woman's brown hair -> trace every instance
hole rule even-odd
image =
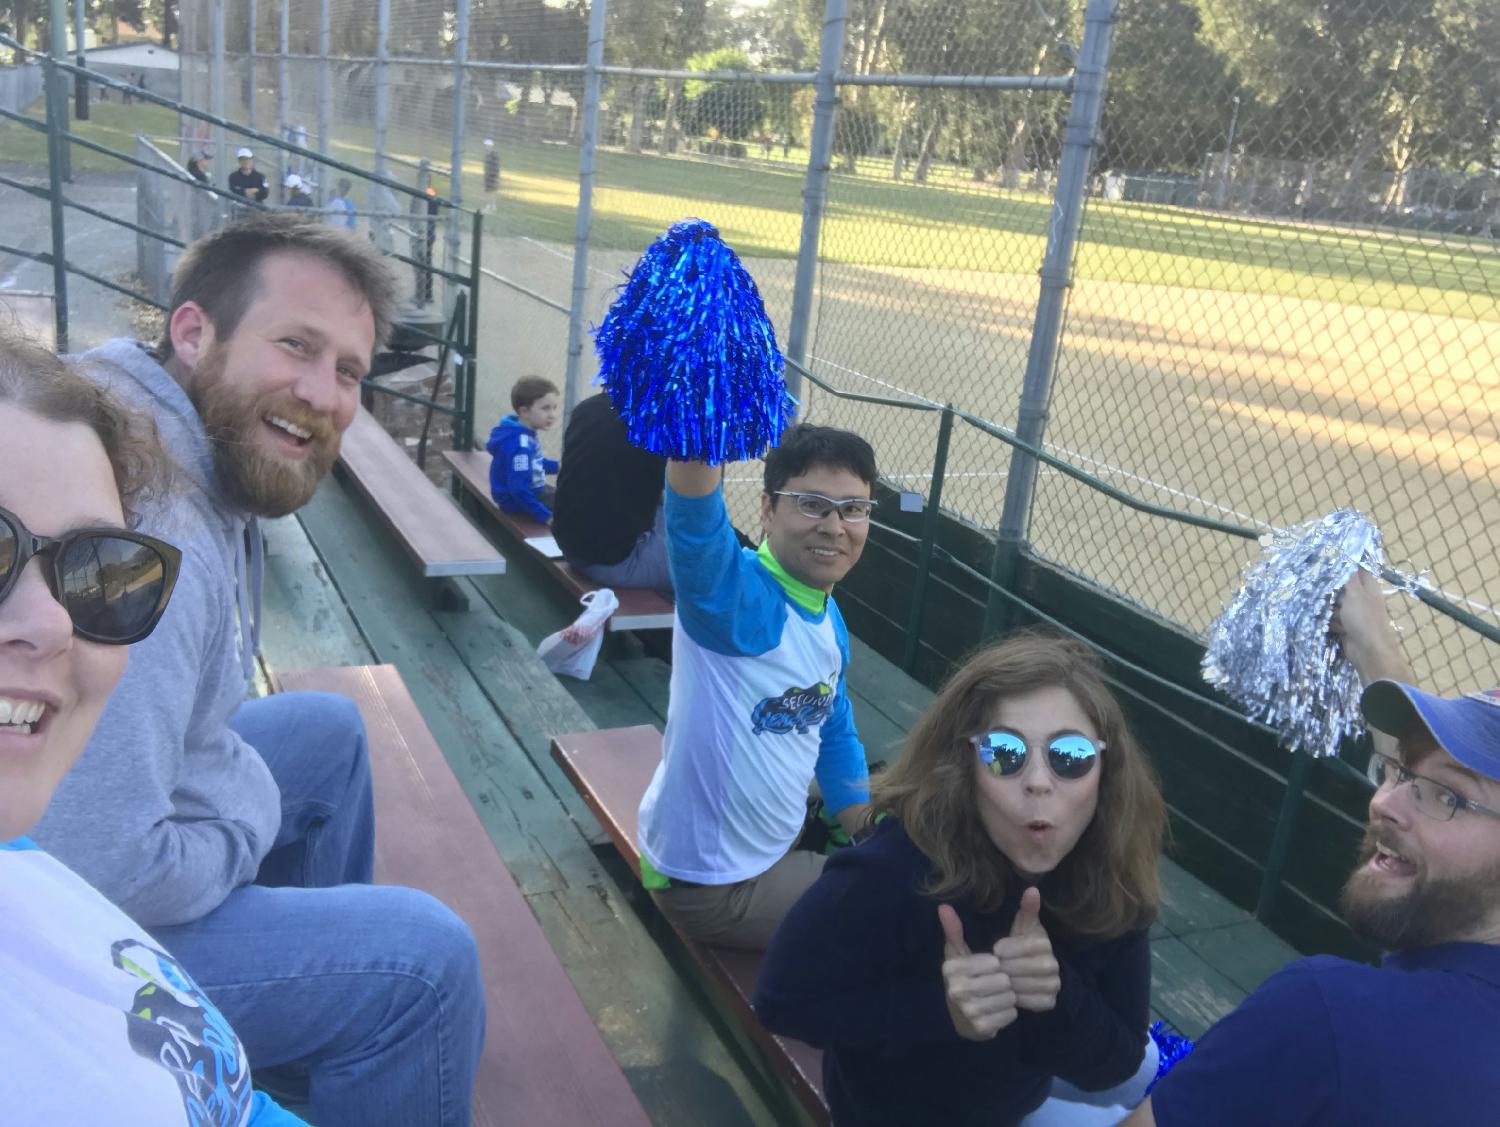
[[[952,675],[910,734],[899,762],[872,781],[871,810],[891,813],[937,872],[925,892],[937,899],[964,899],[989,912],[1001,905],[1017,873],[983,829],[976,802],[976,754],[969,738],[985,730],[1000,699],[1047,687],[1063,687],[1079,702],[1103,743],[1097,810],[1077,844],[1045,882],[1046,909],[1071,934],[1096,941],[1148,926],[1161,904],[1158,865],[1165,828],[1165,810],[1155,772],[1129,730],[1121,706],[1105,682],[1099,661],[1087,646],[1058,634],[1026,630],[976,653]]]
[[[47,348],[0,328],[0,404],[10,405],[54,423],[78,423],[90,428],[99,439],[112,468],[125,515],[134,526],[143,507],[167,485],[167,464],[152,420],[124,406],[108,391],[70,366]]]

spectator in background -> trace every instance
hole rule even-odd
[[[265,175],[254,168],[253,151],[247,147],[242,147],[237,150],[238,169],[230,174],[228,181],[229,190],[235,195],[259,203],[264,203],[268,196],[268,185]]]
[[[207,157],[200,153],[195,155],[188,161],[187,170],[192,177],[201,183],[207,184],[211,182],[207,166],[209,162]]]
[[[492,138],[485,138],[483,142],[484,150],[483,166],[484,190],[492,195],[498,191],[500,176],[500,158]],[[493,199],[487,206],[488,210],[494,210],[494,204]]]
[[[348,230],[355,230],[357,226],[357,210],[349,196],[353,183],[347,178],[341,178],[336,185],[336,194],[327,202],[330,212],[329,221],[332,225]]]
[[[562,467],[558,473],[553,519],[554,535],[569,565],[588,578],[605,586],[648,588],[666,592],[672,589],[663,519],[666,459],[630,444],[624,423],[617,417],[607,393],[600,393],[575,406],[564,433]]]
[[[510,397],[514,413],[503,417],[492,430],[486,448],[492,456],[490,481],[492,498],[504,511],[527,515],[544,524],[551,520],[555,488],[546,484],[546,475],[558,473],[559,463],[543,456],[536,432],[554,427],[560,412],[559,390],[550,380],[536,376],[524,376],[512,386]]]
[[[305,183],[301,177],[295,173],[291,173],[285,178],[284,185],[287,191],[286,206],[304,208],[313,206],[313,199],[306,189]]]

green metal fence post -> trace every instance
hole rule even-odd
[[[1311,756],[1303,752],[1292,752],[1293,759],[1288,774],[1286,787],[1259,891],[1255,914],[1258,920],[1266,922],[1274,906],[1305,789]]]
[[[68,352],[69,304],[66,260],[65,211],[63,202],[64,158],[66,151],[66,94],[61,88],[64,81],[62,73],[48,58],[42,57],[47,88],[46,107],[50,214],[56,348],[58,352]]]
[[[467,388],[465,399],[465,413],[462,419],[462,444],[456,448],[470,451],[474,445],[475,417],[477,393],[477,363],[480,287],[482,279],[481,262],[484,225],[483,216],[477,209],[472,215],[468,315],[468,345],[464,359]]]
[[[1085,29],[1078,59],[1042,266],[1040,291],[1017,418],[1016,435],[1024,443],[1039,450],[1042,446],[1067,297],[1071,287],[1074,253],[1081,224],[1103,108],[1108,64],[1119,0],[1088,0],[1085,12]],[[1038,461],[1034,456],[1017,448],[1012,453],[995,559],[997,569],[1011,568],[1027,543]],[[986,613],[986,633],[995,633],[1010,623],[1011,605],[998,596],[991,598]],[[1003,579],[997,570],[997,585]]]
[[[928,583],[940,519],[940,507],[954,417],[952,405],[948,403],[942,412],[932,478],[923,524],[923,531],[901,665],[903,670],[910,674],[914,668],[918,656]]]
[[[49,118],[55,115],[61,129],[66,131],[68,123],[68,73],[58,67],[54,66],[44,72]],[[67,0],[51,0],[49,7],[50,55],[53,62],[67,62]],[[55,155],[49,150],[49,161],[58,164],[61,180],[72,182],[70,147],[64,141]]]

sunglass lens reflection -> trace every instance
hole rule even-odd
[[[1081,735],[1061,737],[1050,744],[1048,750],[1049,761],[1053,770],[1061,779],[1077,779],[1087,774],[1092,768],[1098,753],[1093,743]]]
[[[0,516],[0,589],[4,588],[9,579],[19,553],[19,539],[16,531],[3,516]]]
[[[1011,733],[1001,732],[991,732],[982,737],[980,743],[982,757],[992,773],[1001,776],[1014,775],[1024,768],[1027,755],[1026,745],[1020,737]]]
[[[118,641],[133,639],[151,620],[159,604],[166,573],[166,563],[155,549],[128,539],[100,535],[83,537],[69,545],[66,559],[62,560],[60,597],[78,630],[99,640]]]

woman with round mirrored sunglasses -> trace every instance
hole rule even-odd
[[[1057,1124],[1119,1122],[1142,1097],[1158,1061],[1149,1045],[1150,925],[1159,901],[1157,867],[1166,816],[1154,775],[1092,653],[1080,643],[1044,633],[1021,633],[976,654],[957,670],[913,728],[898,763],[872,778],[870,804],[880,821],[860,844],[830,856],[821,877],[786,916],[762,963],[754,1005],[764,1026],[823,1048],[825,1088],[835,1122],[904,1126],[912,1123]]]
[[[151,633],[170,597],[181,559],[176,548],[123,527],[163,482],[164,456],[150,426],[46,349],[0,335],[0,544],[0,922],[0,993],[25,1000],[0,1022],[0,1057],[5,1060],[7,1106],[22,1108],[27,1123],[64,1124],[106,1122],[115,1127],[150,1127],[187,1120],[209,1127],[306,1127],[253,1087],[245,1050],[227,1023],[181,963],[84,879],[28,837],[91,737],[127,664],[127,645]]]
[[[87,640],[108,645],[128,645],[148,637],[165,610],[180,567],[181,552],[175,547],[151,536],[116,528],[80,528],[55,538],[33,534],[16,515],[0,507],[0,602],[9,596],[29,562],[36,558],[53,596],[69,614],[75,634]]]
[[[1097,743],[1081,732],[1065,732],[1054,736],[1045,747],[1044,761],[1055,777],[1064,781],[1074,781],[1084,778],[1093,770],[1105,745],[1101,742]],[[1023,772],[1030,757],[1030,750],[1024,738],[1018,733],[1005,728],[969,737],[982,762],[994,776],[1005,778],[1017,776]]]

